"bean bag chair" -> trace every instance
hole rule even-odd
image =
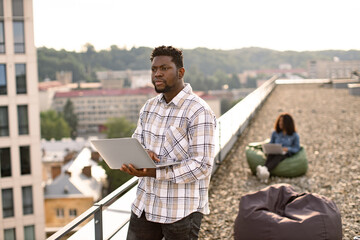
[[[234,226],[234,239],[237,240],[334,240],[341,240],[342,234],[341,215],[335,203],[327,198],[316,194],[305,193],[301,194],[296,193],[290,185],[286,184],[277,184],[268,187],[256,192],[241,197],[240,202],[239,211]]]
[[[274,170],[270,171],[270,174],[274,176],[285,177],[297,177],[303,175],[307,172],[308,167],[308,163],[305,148],[301,147],[300,151],[293,155],[285,159],[278,164]],[[259,165],[265,165],[266,157],[261,148],[261,145],[265,142],[257,142],[255,143],[250,143],[246,148],[245,152],[247,161],[252,173],[252,174],[256,174],[256,167]]]

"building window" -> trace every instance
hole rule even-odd
[[[27,225],[29,226],[24,226],[24,239],[27,240],[35,240],[35,229],[34,225]]]
[[[72,217],[76,217],[77,215],[77,209],[69,209],[69,216]]]
[[[25,53],[25,45],[24,26],[24,21],[13,21],[14,42],[14,52],[17,53]]]
[[[24,11],[23,0],[12,0],[12,13],[13,17],[23,17],[24,15]]]
[[[64,209],[62,208],[57,208],[56,211],[56,216],[59,218],[64,218]]]
[[[0,64],[0,95],[6,95],[7,93],[7,88],[6,71],[6,65],[4,64]]]
[[[19,135],[25,135],[29,133],[28,118],[28,109],[27,105],[20,105],[16,108],[18,108],[18,127]]]
[[[13,194],[13,189],[9,188],[10,189],[2,189],[2,202],[3,218],[13,217],[14,215],[14,211]]]
[[[0,21],[0,53],[5,53],[5,43],[4,28],[4,21]]]
[[[33,201],[32,186],[24,186],[26,187],[22,187],[22,195],[23,211],[23,215],[26,215],[33,214]]]
[[[9,130],[8,113],[8,108],[5,106],[0,106],[0,137],[3,136],[9,136]]]
[[[4,239],[7,240],[16,240],[16,235],[15,228],[10,228],[12,229],[4,229]]]
[[[31,168],[30,151],[30,147],[28,146],[24,146],[20,147],[20,157],[21,171],[21,175],[31,174]]]
[[[0,148],[0,168],[1,166],[0,172],[0,176],[1,178],[6,177],[11,177],[11,161],[10,152],[10,148]]]
[[[4,17],[4,11],[3,4],[3,0],[0,0],[0,17]]]
[[[16,88],[17,94],[22,94],[27,93],[26,75],[26,65],[24,64],[15,64],[16,83]]]

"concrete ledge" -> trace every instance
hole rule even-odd
[[[352,95],[356,96],[360,96],[360,83],[350,83],[352,84],[348,84],[347,86],[349,90],[349,94]]]

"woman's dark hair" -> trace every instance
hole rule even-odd
[[[277,117],[274,128],[275,128],[276,132],[281,132],[282,130],[279,125],[280,119],[283,118],[283,125],[284,129],[287,134],[287,135],[291,135],[295,132],[296,132],[295,124],[293,119],[291,115],[287,113],[282,113]]]
[[[172,57],[172,63],[173,61],[178,69],[183,67],[183,55],[181,50],[173,47],[171,46],[163,46],[156,47],[153,51],[150,58],[151,62],[157,56],[168,56]]]

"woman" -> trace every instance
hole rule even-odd
[[[257,165],[257,177],[263,182],[267,182],[270,175],[270,171],[274,169],[280,162],[286,158],[291,156],[296,153],[300,150],[300,144],[299,135],[297,134],[294,121],[291,115],[287,113],[281,113],[277,118],[274,128],[275,129],[272,133],[270,143],[274,143],[281,144],[283,148],[284,153],[283,155],[279,154],[271,154],[267,155],[267,160],[266,158],[265,166]]]

